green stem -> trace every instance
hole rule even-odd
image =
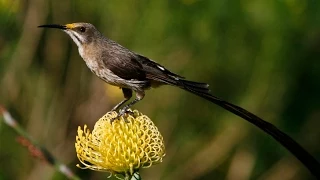
[[[67,177],[72,180],[82,180],[77,176],[64,164],[60,162],[46,149],[40,145],[23,129],[5,108],[0,105],[0,114],[3,118],[3,122],[14,129],[18,134],[28,140],[36,149],[40,151],[47,162],[51,165],[58,171],[65,175]]]
[[[139,172],[135,172],[131,177],[131,179],[129,180],[142,180],[142,179]]]

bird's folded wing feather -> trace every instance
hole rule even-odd
[[[134,80],[132,79],[139,80],[145,80],[146,76],[146,75],[141,64],[134,58],[129,56],[120,55],[118,54],[105,53],[101,56],[103,56],[103,64],[111,71],[116,75],[121,78],[128,80]]]

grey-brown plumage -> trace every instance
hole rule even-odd
[[[112,110],[116,110],[132,97],[132,91],[136,91],[136,98],[121,109],[119,114],[122,115],[127,111],[129,107],[142,99],[145,95],[145,90],[153,87],[157,87],[165,84],[175,86],[197,95],[218,105],[255,125],[270,135],[279,142],[296,156],[316,177],[320,178],[320,165],[317,160],[313,158],[310,154],[291,138],[271,124],[263,120],[255,115],[240,107],[220,99],[214,96],[209,93],[208,84],[185,80],[182,76],[175,74],[159,64],[143,56],[133,52],[113,41],[103,36],[92,24],[86,23],[75,23],[64,25],[43,25],[38,27],[56,28],[61,29],[69,35],[77,45],[81,56],[90,70],[103,80],[108,83],[122,88],[125,99],[115,106]]]
[[[124,94],[125,99],[115,106],[113,110],[117,109],[132,97],[132,90],[136,92],[136,98],[128,104],[120,111],[120,115],[126,112],[128,108],[143,98],[145,94],[144,90],[166,84],[180,87],[189,91],[194,91],[200,93],[209,93],[208,84],[188,81],[157,63],[143,56],[133,52],[113,41],[103,36],[92,24],[86,23],[76,23],[72,24],[68,24],[64,26],[60,25],[44,25],[40,27],[47,27],[63,29],[73,40],[78,45],[79,53],[84,60],[89,69],[100,78],[109,84],[121,87]]]

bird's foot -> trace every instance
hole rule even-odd
[[[124,121],[128,123],[129,122],[126,118],[125,116],[128,114],[133,114],[133,112],[130,108],[129,110],[129,107],[125,107],[121,109],[120,108],[118,115],[115,117],[111,119],[111,123],[115,122],[114,121],[119,119],[119,121],[122,116],[124,120]]]
[[[120,117],[126,114],[133,114],[133,112],[129,107],[125,107],[119,110],[119,115],[117,116],[121,116]]]
[[[118,106],[116,106],[112,108],[111,111],[116,111],[118,108]]]
[[[120,102],[120,103],[114,106],[111,110],[112,111],[117,111],[119,109],[119,111],[123,110],[121,109],[118,108],[122,105],[122,102]]]

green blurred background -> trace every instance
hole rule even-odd
[[[122,99],[121,91],[117,88],[107,85],[90,72],[78,54],[77,47],[67,35],[58,30],[47,30],[36,28],[41,24],[81,22],[89,22],[95,25],[103,34],[130,49],[153,59],[175,72],[192,80],[209,83],[213,94],[226,100],[241,106],[275,125],[295,139],[320,161],[320,62],[320,0],[241,0],[237,1],[223,0],[124,0],[120,1],[54,0],[0,0],[0,104],[4,105],[29,133],[36,140],[54,154],[56,158],[70,167],[83,179],[106,179],[108,174],[79,169],[74,166],[78,163],[75,153],[74,145],[77,127],[87,124],[91,130],[95,121]],[[165,179],[226,179],[230,180],[265,179],[283,180],[314,179],[308,170],[294,157],[274,140],[247,122],[200,98],[176,88],[166,86],[148,91],[144,100],[135,106],[154,121],[163,135],[166,143],[167,154],[163,163],[141,171],[142,178],[150,180]],[[51,179],[58,180],[66,178],[47,164],[30,156],[29,152],[16,141],[17,133],[0,121],[0,180],[19,179],[24,180]]]

